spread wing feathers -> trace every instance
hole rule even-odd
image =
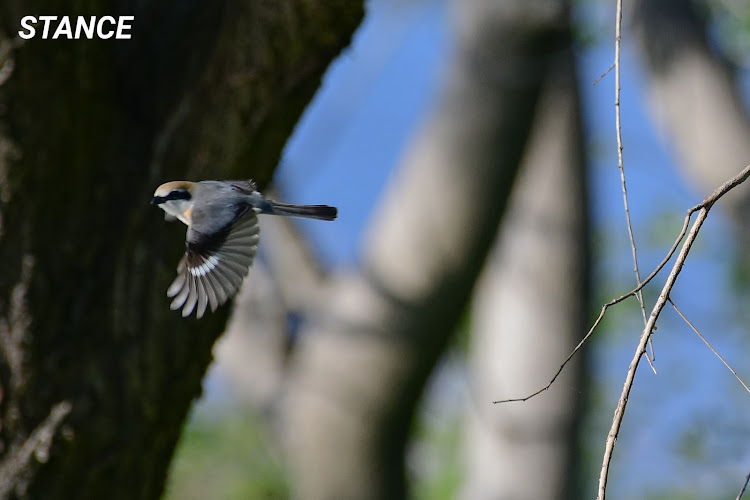
[[[224,181],[232,186],[236,190],[246,194],[250,194],[257,191],[257,186],[255,182],[251,180],[232,180],[228,181]]]
[[[167,291],[167,297],[174,297],[170,307],[173,311],[182,308],[182,317],[189,316],[197,306],[196,317],[201,318],[209,304],[212,311],[223,304],[237,292],[255,257],[259,238],[259,227],[256,215],[252,211],[221,232],[211,235],[203,235],[192,230],[188,231],[187,249],[177,268],[178,275]]]

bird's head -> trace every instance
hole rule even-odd
[[[172,181],[162,184],[157,188],[151,201],[151,204],[157,205],[165,212],[168,217],[174,217],[180,220],[185,224],[190,225],[192,209],[192,199],[195,183],[187,181]]]

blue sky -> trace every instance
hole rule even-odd
[[[332,266],[355,266],[361,237],[377,200],[412,133],[436,97],[441,68],[451,50],[447,0],[418,0],[407,2],[384,0],[369,2],[366,18],[350,46],[327,71],[322,87],[301,120],[287,146],[275,180],[285,198],[300,203],[327,203],[340,207],[340,217],[336,224],[301,223],[323,261]],[[654,376],[645,364],[641,366],[616,452],[610,483],[612,498],[640,498],[663,489],[684,488],[698,499],[719,487],[739,485],[750,467],[750,452],[737,444],[737,435],[748,439],[750,399],[731,375],[670,309],[664,312],[656,339],[658,376]],[[603,35],[579,52],[580,87],[582,91],[587,145],[591,160],[592,212],[595,224],[597,301],[611,298],[604,291],[626,291],[634,281],[623,211],[615,144],[614,81],[612,73],[596,85],[592,84],[613,62],[613,11],[600,3],[580,2],[578,18],[594,24],[590,31]],[[631,210],[643,277],[661,260],[679,227],[686,209],[707,195],[682,180],[671,150],[649,120],[644,78],[625,33],[622,81],[623,141]],[[732,245],[730,226],[719,207],[714,209],[672,297],[741,374],[750,379],[742,306],[730,289]],[[597,404],[588,424],[588,442],[597,463],[628,364],[634,351],[642,324],[635,300],[619,306],[617,330],[600,331],[608,338],[595,344],[591,373],[597,384]],[[685,446],[694,446],[692,460],[683,459]],[[666,274],[653,285],[657,291]]]
[[[445,61],[449,45],[443,1],[419,1],[409,2],[376,1],[368,3],[367,16],[354,37],[352,45],[331,66],[318,93],[304,114],[287,146],[275,179],[288,198],[309,203],[325,201],[340,208],[337,225],[302,224],[319,248],[321,257],[339,265],[355,265],[359,251],[359,242],[374,205],[414,128],[435,97],[441,63]]]

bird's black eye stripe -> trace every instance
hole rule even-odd
[[[177,190],[170,191],[166,196],[154,196],[152,200],[151,199],[151,204],[161,204],[167,201],[174,200],[187,200],[191,199],[191,195],[189,191],[181,189]]]
[[[180,189],[176,190],[173,190],[163,199],[167,200],[171,200],[190,199],[191,195],[187,190]]]
[[[155,196],[154,199],[159,201],[159,203],[164,203],[165,201],[176,200],[189,200],[191,197],[190,192],[183,189],[175,189],[174,191],[170,191],[166,196]]]

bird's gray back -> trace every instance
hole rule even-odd
[[[193,197],[193,208],[191,229],[207,235],[225,230],[234,222],[245,215],[252,209],[251,195],[234,188],[231,184],[220,181],[202,181],[197,183]]]

